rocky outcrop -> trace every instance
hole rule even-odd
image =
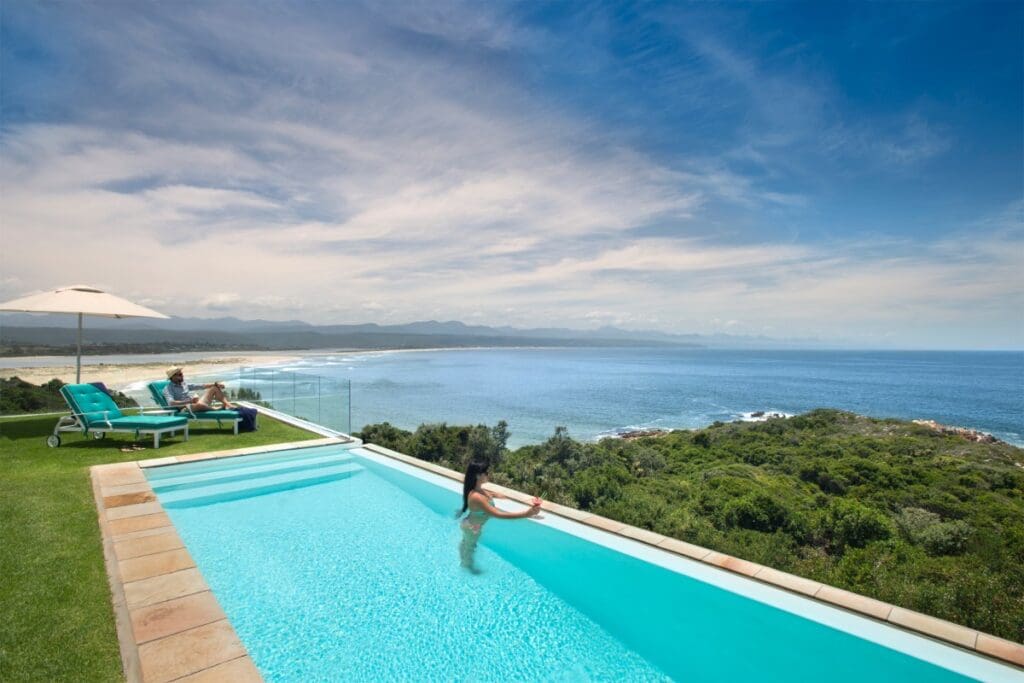
[[[633,440],[648,437],[660,437],[670,433],[671,430],[657,429],[650,429],[646,430],[633,430],[625,432],[619,434],[618,437],[627,440]]]
[[[973,429],[962,427],[944,425],[932,420],[913,420],[913,423],[926,427],[941,434],[959,436],[969,441],[981,443],[1005,443],[990,434]]]

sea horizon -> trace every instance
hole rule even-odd
[[[1024,399],[1018,390],[1024,383],[1024,354],[1010,351],[841,351],[668,349],[639,347],[591,348],[561,347],[375,351],[309,355],[294,363],[281,363],[266,369],[305,373],[352,381],[352,431],[367,424],[386,421],[409,430],[424,423],[493,424],[506,419],[512,432],[511,445],[534,444],[549,438],[556,426],[567,426],[572,437],[586,441],[636,429],[695,429],[720,421],[744,420],[757,411],[794,415],[818,408],[833,408],[877,418],[919,419],[986,432],[1016,446],[1024,446]]]
[[[675,348],[688,351],[786,352],[803,353],[828,352],[877,353],[950,353],[1017,354],[1024,356],[1024,348],[896,348],[862,347],[784,348],[772,347],[728,348],[705,346],[674,347],[670,345],[624,344],[607,346],[525,345],[432,346],[417,348],[381,348],[377,349],[325,347],[321,348],[190,351],[149,353],[151,352],[81,355],[81,366],[120,363],[143,363],[177,359],[200,361],[206,359],[216,359],[264,355],[271,356],[301,356],[402,353],[454,351],[541,349],[555,350],[564,349],[654,349],[667,350]],[[0,369],[73,365],[75,361],[75,354],[63,355],[38,355],[0,356]]]
[[[443,347],[419,349],[319,349],[249,352],[192,352],[157,354],[116,354],[83,357],[83,366],[150,364],[155,376],[163,365],[238,358],[248,362],[241,366],[259,372],[289,371],[352,381],[352,432],[377,421],[412,430],[425,423],[467,424],[509,422],[514,446],[544,441],[557,426],[566,426],[574,438],[587,441],[638,430],[703,428],[717,421],[755,420],[754,413],[793,415],[817,408],[833,408],[877,418],[916,419],[983,431],[1018,447],[1024,447],[1024,399],[1014,396],[1024,384],[1024,352],[987,350],[952,351],[924,350],[745,349],[673,348],[626,345],[615,347]],[[19,369],[73,365],[73,357],[53,356],[0,359],[0,367]],[[628,367],[641,368],[639,384],[620,390],[623,375],[635,378]],[[553,372],[559,375],[557,388],[548,385],[543,378]],[[968,382],[974,365],[983,372],[978,382]],[[496,386],[490,377],[516,374],[517,380],[502,379]],[[229,380],[234,366],[217,371]],[[648,374],[652,358],[663,365]],[[287,359],[260,364],[261,357]],[[961,398],[973,392],[972,402]]]

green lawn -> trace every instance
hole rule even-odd
[[[129,435],[115,434],[99,441],[73,433],[62,434],[62,446],[53,450],[45,445],[45,437],[52,432],[56,416],[0,418],[0,612],[4,618],[0,631],[0,681],[120,681],[123,677],[95,507],[88,470],[92,465],[319,438],[310,433],[261,416],[259,431],[234,436],[229,429],[190,425],[190,441],[184,442],[180,436],[161,439],[161,448],[153,450],[151,436],[138,441],[146,450],[123,452],[119,449],[135,442]]]

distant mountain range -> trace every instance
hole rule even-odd
[[[471,325],[456,321],[426,321],[395,325],[379,325],[374,323],[339,325],[314,325],[301,321],[242,320],[234,317],[211,318],[121,319],[87,317],[83,329],[83,345],[133,344],[138,345],[170,344],[178,346],[192,342],[232,349],[272,350],[413,348],[487,346],[650,346],[735,349],[768,348],[822,348],[823,344],[815,340],[779,340],[761,336],[673,334],[656,331],[625,330],[607,326],[592,330],[578,330],[563,328],[539,328],[521,329],[507,326],[495,327]],[[77,332],[71,316],[11,313],[0,315],[0,345],[63,346],[74,344]]]

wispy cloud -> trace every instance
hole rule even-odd
[[[685,29],[677,36],[693,58],[657,87],[676,92],[681,108],[732,121],[715,148],[687,128],[679,143],[644,144],[616,129],[614,121],[567,106],[554,88],[538,88],[537,62],[555,42],[551,30],[514,20],[515,8],[454,2],[418,6],[152,5],[63,5],[30,7],[16,17],[57,51],[75,48],[94,66],[74,78],[74,102],[50,93],[51,117],[20,117],[0,129],[4,290],[12,296],[71,282],[107,282],[111,288],[176,313],[302,318],[317,322],[462,318],[493,324],[594,326],[607,323],[681,331],[755,333],[770,329],[829,338],[903,325],[903,340],[923,342],[913,326],[980,324],[1010,340],[1021,328],[997,322],[1020,303],[1020,222],[1020,208],[929,241],[883,234],[867,244],[855,233],[832,242],[783,238],[822,216],[814,182],[794,183],[794,177],[814,177],[814,157],[872,158],[872,164],[910,169],[946,154],[956,136],[943,124],[912,110],[879,118],[838,115],[839,89],[820,68],[785,68],[720,32]],[[580,46],[616,66],[597,42],[582,41]]]

